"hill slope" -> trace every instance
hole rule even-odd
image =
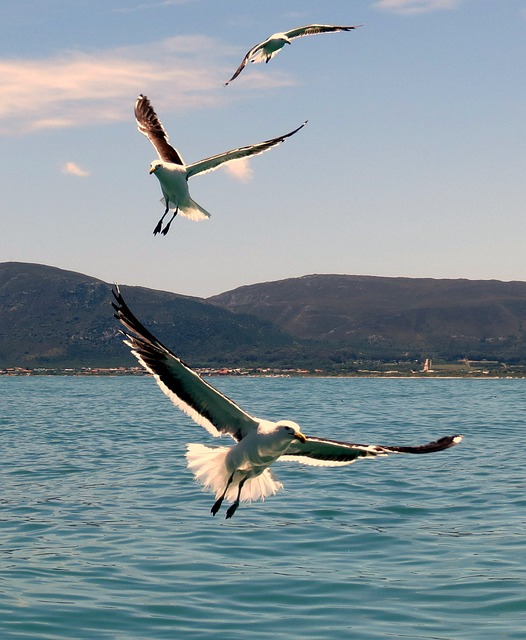
[[[301,339],[311,339],[358,350],[372,355],[389,354],[396,356],[405,353],[451,357],[467,355],[525,359],[526,353],[526,282],[514,282],[422,279],[339,275],[310,275],[281,281],[246,286],[212,297],[208,301],[235,312],[255,314],[276,324],[283,330]]]
[[[13,366],[38,367],[115,366],[137,364],[122,342],[117,321],[113,318],[111,305],[111,285],[89,276],[44,265],[9,262],[0,264],[0,368]],[[261,353],[272,354],[293,344],[293,340],[267,322],[242,314],[237,314],[210,304],[203,300],[145,288],[122,286],[122,292],[133,311],[161,339],[181,356],[191,358],[194,365],[224,364],[226,353],[232,362],[258,359]]]
[[[526,363],[526,283],[516,282],[418,279],[336,275],[312,275],[242,287],[206,300],[138,287],[121,287],[125,298],[142,322],[179,355],[195,366],[274,366],[319,368],[350,367],[354,360],[437,357],[451,360],[462,357],[485,358]],[[137,364],[122,343],[111,307],[111,285],[89,276],[43,265],[10,262],[0,264],[0,367],[103,367]]]

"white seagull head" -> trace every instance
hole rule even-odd
[[[163,168],[163,167],[165,163],[161,160],[155,160],[150,163],[149,173],[150,175],[154,173],[159,169]]]
[[[291,44],[291,39],[284,33],[280,33],[282,34],[277,34],[273,36],[274,40],[282,42],[284,46],[284,44]]]
[[[306,436],[301,432],[300,427],[297,423],[289,420],[282,420],[275,423],[276,430],[283,434],[291,441],[296,439],[303,443],[306,442]]]

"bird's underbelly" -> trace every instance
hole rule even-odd
[[[159,180],[163,194],[174,206],[184,206],[188,201],[189,197],[188,184],[185,175],[181,172],[167,172],[160,176],[159,175]]]
[[[279,458],[282,452],[263,450],[257,447],[244,447],[239,445],[229,451],[226,461],[227,468],[230,474],[237,471],[248,477],[255,477],[259,475],[268,467]]]

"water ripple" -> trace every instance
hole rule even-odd
[[[324,639],[510,640],[524,638],[526,544],[524,540],[526,480],[522,460],[526,390],[525,381],[219,379],[217,385],[256,414],[296,419],[306,433],[384,443],[413,442],[460,431],[467,436],[461,446],[436,456],[395,456],[339,469],[314,469],[279,463],[275,469],[286,490],[264,502],[242,507],[232,521],[210,517],[211,496],[201,492],[184,465],[185,442],[205,440],[208,436],[170,406],[150,379],[25,378],[0,380],[3,402],[0,417],[3,458],[0,503],[0,634],[2,639],[67,640],[250,639]]]

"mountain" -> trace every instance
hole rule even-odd
[[[501,360],[511,363],[526,363],[526,283],[518,282],[421,279],[342,275],[310,275],[302,277],[246,286],[205,299],[139,287],[121,286],[123,295],[140,320],[169,347],[193,366],[261,366],[351,369],[356,360],[375,360],[441,358],[450,361],[460,358]],[[128,366],[136,363],[124,345],[110,306],[112,285],[89,276],[44,265],[8,262],[0,264],[0,369],[14,366],[47,368]]]
[[[300,339],[316,340],[357,351],[370,357],[391,357],[429,355],[451,358],[468,356],[526,360],[526,282],[514,282],[403,278],[342,275],[309,275],[280,281],[246,286],[212,297],[208,301],[234,312],[253,314],[272,322],[284,331]]]
[[[9,262],[0,264],[0,368],[19,366],[31,368],[44,367],[101,367],[138,364],[123,344],[118,323],[113,317],[111,289],[112,285],[89,276],[44,265]],[[270,359],[294,346],[294,340],[266,321],[255,317],[228,311],[201,299],[138,287],[121,286],[122,294],[140,320],[181,357],[188,358],[197,366],[244,363],[257,360],[265,354]]]

